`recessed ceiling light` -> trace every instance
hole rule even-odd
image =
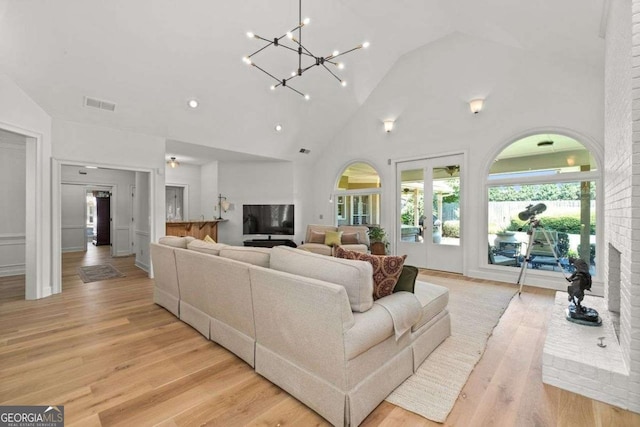
[[[275,125],[275,129],[277,132],[281,132],[283,128],[281,124],[277,124]]]
[[[194,109],[198,107],[199,103],[196,99],[190,99],[187,104],[190,108]]]
[[[98,169],[98,167],[94,166],[85,166],[86,169]]]

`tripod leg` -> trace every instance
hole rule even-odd
[[[529,241],[527,246],[527,250],[521,268],[517,282],[519,286],[519,290],[518,292],[520,296],[521,294],[527,267],[530,260],[530,255],[532,247],[533,239],[533,231],[536,229],[532,230],[530,235],[529,233]]]
[[[545,228],[541,226],[543,233],[547,242],[547,243],[551,249],[555,260],[557,265],[564,276],[564,268],[561,264],[558,256],[555,249],[554,245],[553,245],[550,237],[550,233]]]

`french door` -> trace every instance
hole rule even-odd
[[[463,182],[461,178],[461,170],[464,155],[460,154],[396,163],[398,185],[396,245],[398,255],[407,254],[405,264],[437,270],[459,273],[463,272],[463,255],[461,233],[460,231],[463,223],[461,216],[461,206],[463,190]]]

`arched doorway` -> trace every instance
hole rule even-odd
[[[366,162],[356,161],[346,166],[337,178],[332,197],[335,206],[334,215],[334,225],[379,225],[381,208],[381,181],[378,173],[375,168]]]

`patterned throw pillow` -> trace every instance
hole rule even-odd
[[[324,244],[330,246],[339,246],[341,243],[341,239],[343,232],[341,231],[327,231],[325,234],[325,239]]]
[[[373,296],[375,300],[392,294],[395,286],[402,272],[404,261],[407,255],[399,256],[392,256],[374,255],[346,250],[341,247],[336,247],[335,257],[342,258],[366,261],[370,262],[373,268],[373,273],[374,289]]]
[[[324,244],[325,242],[325,233],[323,232],[311,231],[310,236],[308,243],[315,243]]]
[[[203,240],[206,242],[214,244],[217,242],[208,235],[207,234]]]
[[[347,244],[359,244],[360,242],[358,233],[344,233],[342,236],[341,243],[346,245]]]

